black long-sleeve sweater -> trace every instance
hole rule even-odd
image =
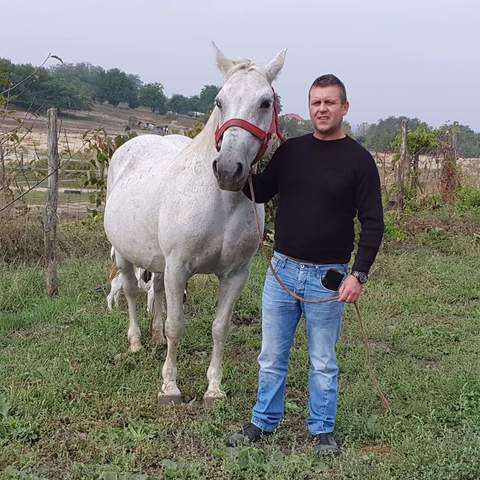
[[[279,202],[275,222],[275,250],[291,257],[321,264],[349,263],[354,247],[354,217],[358,215],[361,227],[358,249],[352,269],[368,273],[380,246],[384,229],[380,184],[377,167],[370,153],[354,140],[347,136],[337,140],[322,141],[310,134],[291,139],[279,147],[263,172],[253,176],[253,185],[257,203],[265,203],[279,193]],[[243,191],[250,198],[248,183]]]

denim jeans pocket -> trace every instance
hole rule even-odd
[[[284,259],[280,258],[275,255],[274,254],[271,258],[270,262],[271,266],[275,272],[277,272],[283,268],[285,262]]]
[[[340,286],[346,276],[345,268],[330,268],[322,273],[319,280],[320,286],[325,290],[332,293],[337,293]]]

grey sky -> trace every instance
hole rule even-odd
[[[306,91],[315,77],[324,73],[335,73],[345,82],[351,106],[347,119],[353,124],[376,121],[391,115],[417,117],[435,126],[454,119],[480,132],[480,2],[476,0],[406,0],[394,2],[375,0],[331,2],[308,0],[285,1],[275,0],[243,0],[236,2],[225,0],[184,1],[162,0],[83,0],[74,2],[67,0],[32,0],[12,2],[0,0],[0,56],[18,63],[40,64],[49,52],[59,55],[67,62],[87,61],[107,69],[117,67],[129,73],[138,74],[144,82],[161,81],[167,93],[197,94],[204,84],[221,84],[222,79],[215,66],[210,40],[214,40],[227,56],[252,58],[264,64],[283,48],[288,48],[286,63],[275,87],[283,99],[284,113],[295,112],[307,117]]]

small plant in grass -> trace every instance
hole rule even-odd
[[[464,210],[473,209],[480,209],[480,188],[468,187],[465,186],[460,188],[457,192],[457,203],[460,209]]]
[[[385,226],[384,236],[385,240],[396,241],[401,241],[406,239],[407,235],[402,228],[400,223],[399,218],[395,212],[387,211],[384,218]]]

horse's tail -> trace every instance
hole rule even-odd
[[[118,275],[120,271],[117,265],[116,264],[114,247],[112,245],[111,251],[111,255],[110,255],[112,262],[108,279],[110,283],[117,275]]]

